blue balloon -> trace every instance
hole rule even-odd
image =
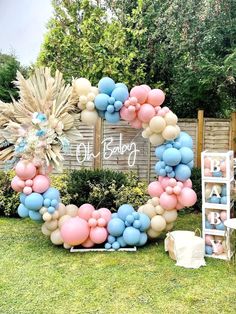
[[[132,224],[134,221],[134,216],[130,214],[126,217],[126,222],[129,222],[127,223]]]
[[[223,230],[221,231],[225,230],[225,226],[223,222],[220,223],[215,225],[215,228],[218,230]]]
[[[155,171],[158,175],[160,173],[158,172],[162,169],[162,165],[160,161],[156,163],[155,166]]]
[[[106,250],[111,249],[111,247],[112,247],[110,243],[106,243],[105,245],[105,249],[108,249]]]
[[[112,92],[115,88],[115,83],[111,78],[107,77],[104,77],[99,81],[98,86],[99,92],[102,93],[106,94],[110,96]]]
[[[107,228],[108,231],[110,235],[117,237],[122,235],[125,229],[125,225],[124,221],[119,218],[112,218],[109,222]]]
[[[20,201],[23,205],[25,201],[25,199],[27,195],[23,194],[25,193],[20,193]]]
[[[51,202],[51,206],[57,208],[59,204],[58,200],[57,199],[53,199]]]
[[[112,244],[113,243],[117,240],[116,239],[114,236],[110,235],[108,237],[108,243]]]
[[[172,171],[166,175],[170,178],[174,178],[175,177],[175,173],[176,172]]]
[[[125,221],[125,226],[127,227],[132,226],[130,225],[132,224],[127,221]]]
[[[166,149],[171,148],[173,147],[172,143],[166,143],[165,145]]]
[[[55,211],[55,207],[52,206],[48,207],[48,211],[47,209],[48,213],[53,214]]]
[[[105,113],[105,120],[106,118],[107,122],[112,123],[118,123],[120,120],[120,116],[119,112],[116,112],[116,111],[112,113],[109,113],[107,110]]]
[[[210,199],[210,203],[214,203],[219,204],[220,202],[220,198],[216,197],[218,196],[213,195]]]
[[[139,230],[133,227],[128,227],[124,230],[123,237],[124,239],[127,244],[132,246],[134,245],[138,245],[140,238],[140,234],[141,234]]]
[[[180,149],[181,148],[181,144],[178,142],[174,142],[173,147],[177,149]]]
[[[118,214],[116,213],[112,213],[112,218],[118,218]]]
[[[163,154],[166,148],[165,145],[162,145],[158,146],[155,150],[155,155],[158,159],[162,159]]]
[[[42,217],[40,213],[35,211],[29,210],[29,216],[32,220],[37,221],[41,221],[42,219]]]
[[[192,149],[191,149],[187,147],[183,147],[179,149],[179,151],[181,155],[181,163],[186,164],[191,163],[189,162],[193,161],[194,156],[193,153]]]
[[[123,236],[121,236],[117,238],[118,243],[119,241],[120,247],[126,247],[127,244],[124,240]]]
[[[211,224],[206,220],[205,223],[205,228],[208,229],[213,229],[213,225]]]
[[[212,246],[206,245],[205,248],[205,253],[208,255],[212,255],[213,254],[213,250]]]
[[[141,246],[142,246],[146,244],[148,238],[146,233],[142,232],[140,235],[139,243],[136,245]]]
[[[25,218],[29,216],[29,210],[22,204],[21,203],[18,207],[17,211],[19,216],[23,218]]]
[[[166,175],[166,173],[165,169],[160,169],[159,171],[159,175],[163,177],[167,176]]]
[[[107,112],[112,113],[116,110],[115,109],[113,105],[108,105],[107,108]]]
[[[115,86],[116,88],[120,87],[124,88],[128,90],[128,87],[123,83],[116,83]]]
[[[173,167],[169,166],[167,166],[166,165],[165,170],[167,173],[171,173],[173,171]]]
[[[104,94],[98,94],[95,98],[95,99],[94,103],[96,108],[99,110],[104,111],[106,110],[109,103],[109,101],[110,97],[108,95]]]
[[[51,204],[51,200],[48,198],[46,198],[45,200],[44,198],[43,205],[48,208],[48,206],[49,208]]]
[[[140,216],[141,215],[137,212],[135,210],[132,214],[135,220],[138,220]]]
[[[115,101],[114,106],[116,111],[118,111],[122,108],[122,104],[123,105],[121,101]]]
[[[221,192],[221,196],[227,196],[227,192],[226,185],[223,185],[222,188]]]
[[[186,165],[191,169],[193,169],[194,165],[194,161],[193,160]]]
[[[123,220],[124,221],[125,221],[127,216],[129,215],[133,215],[131,214],[136,211],[134,209],[131,205],[127,204],[124,204],[120,206],[117,212],[119,218]]]
[[[54,199],[59,200],[60,196],[60,194],[58,190],[56,188],[50,187],[43,195],[44,199],[48,198],[48,199],[52,200]]]
[[[227,196],[222,196],[220,200],[220,203],[223,204],[227,204]]]
[[[42,195],[38,193],[32,193],[26,197],[25,200],[25,206],[30,210],[34,211],[38,211],[43,206],[43,202],[44,200]]]
[[[115,103],[115,98],[114,97],[110,97],[108,101],[109,104],[112,105]]]
[[[112,244],[112,248],[116,250],[118,250],[120,247],[120,243],[117,241],[116,241]]]
[[[175,139],[175,142],[180,143],[181,147],[187,147],[192,149],[193,147],[193,141],[191,137],[188,133],[181,131],[179,136]]]
[[[116,101],[121,101],[122,103],[126,101],[124,100],[127,100],[129,96],[129,93],[127,89],[122,87],[118,87],[114,89],[111,95],[111,96],[115,98]]]
[[[139,217],[141,224],[140,231],[142,231],[142,232],[147,230],[150,226],[150,219],[146,214],[142,213],[140,213],[140,219]]]
[[[213,171],[212,174],[213,177],[222,177],[223,175],[221,171]]]
[[[141,225],[141,221],[139,220],[135,220],[133,224],[133,227],[137,229],[140,229]]]
[[[180,151],[175,148],[169,148],[164,151],[162,158],[166,165],[171,166],[175,166],[179,164],[181,160],[181,155]]]
[[[176,180],[184,182],[185,181],[190,178],[191,174],[191,170],[190,169],[187,165],[181,164],[180,164],[175,167],[175,176]]]

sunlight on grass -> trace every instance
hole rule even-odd
[[[0,255],[0,290],[1,294],[0,305],[0,313],[54,313],[58,314],[67,313],[110,313],[114,314],[133,313],[137,314],[168,313],[235,313],[236,303],[235,295],[236,287],[236,273],[233,266],[224,261],[212,259],[207,259],[207,266],[196,270],[191,270],[177,267],[164,251],[163,239],[158,240],[158,243],[152,243],[140,249],[136,252],[94,253],[73,253],[53,245],[40,231],[40,225],[29,220],[0,218],[0,227],[1,246]],[[189,214],[191,215],[183,215],[179,218],[175,229],[195,230],[201,223],[200,215]]]

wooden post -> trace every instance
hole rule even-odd
[[[236,112],[232,112],[231,114],[230,129],[230,149],[234,151],[235,154],[236,150]]]
[[[94,157],[95,155],[93,162],[93,168],[96,169],[100,169],[101,167],[101,143],[103,135],[103,125],[102,120],[103,119],[99,118],[94,128],[94,140],[93,145],[94,143],[93,151]]]
[[[198,110],[198,117],[197,121],[198,125],[197,126],[197,159],[197,167],[201,167],[201,152],[203,151],[204,135],[204,110]]]

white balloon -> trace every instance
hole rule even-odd
[[[159,134],[153,133],[149,138],[150,141],[152,145],[158,146],[164,143],[164,139],[161,134]]]
[[[150,121],[149,124],[151,131],[156,133],[160,133],[165,129],[166,125],[166,123],[163,117],[158,116],[154,116]]]
[[[99,118],[98,114],[96,110],[90,111],[86,109],[81,112],[81,120],[84,124],[85,123],[90,126],[94,126],[96,123],[98,118]]]
[[[76,90],[78,94],[78,95],[82,96],[80,95],[86,95],[90,92],[91,88],[91,84],[88,79],[84,78],[80,78],[75,81]]]

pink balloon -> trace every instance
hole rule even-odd
[[[98,211],[103,219],[105,219],[106,223],[108,223],[111,219],[112,215],[110,210],[106,208],[100,208]]]
[[[90,218],[88,221],[89,228],[90,227],[96,227],[97,225],[97,220],[94,218]]]
[[[32,187],[33,183],[33,180],[29,179],[30,180],[26,180],[25,183],[26,186]]]
[[[212,246],[211,240],[214,240],[214,237],[211,235],[206,235],[205,238],[205,243],[208,245]]]
[[[166,188],[169,184],[170,178],[166,177],[160,177],[160,175],[158,179],[161,184],[163,189],[167,189]]]
[[[183,181],[183,187],[193,188],[192,187],[192,183],[191,179],[187,179],[184,183]]]
[[[205,158],[204,159],[204,166],[205,168],[209,168],[210,170],[211,166],[211,159],[207,157]]]
[[[151,91],[151,89],[148,85],[144,84],[142,84],[141,87],[145,88],[147,92]]]
[[[96,210],[92,212],[92,218],[96,219],[96,220],[100,218],[101,216],[98,210]]]
[[[106,241],[108,234],[107,229],[103,227],[95,227],[90,230],[90,238],[94,243],[99,244],[100,244]]]
[[[184,206],[179,202],[178,203],[177,201],[176,210],[180,210],[184,208]]]
[[[87,221],[78,217],[72,217],[64,222],[61,228],[61,235],[64,242],[69,244],[70,245],[74,246],[75,245],[79,245],[84,242],[88,238],[89,234],[89,227]]]
[[[164,188],[163,190],[161,183],[157,181],[153,181],[155,182],[151,182],[148,186],[148,194],[152,197],[160,197],[160,195],[164,192]]]
[[[227,212],[225,211],[221,211],[220,214],[220,219],[223,221],[227,220]]]
[[[168,195],[174,194],[173,193],[173,188],[171,186],[167,186],[165,190]]]
[[[32,192],[32,188],[28,186],[25,186],[23,190],[23,193],[27,195],[31,194]]]
[[[120,111],[120,115],[123,120],[127,121],[131,121],[135,119],[136,117],[136,112],[133,112],[129,111],[127,107],[123,106]]]
[[[173,188],[173,192],[177,195],[179,195],[181,192],[181,187],[179,187],[178,185]]]
[[[103,218],[99,218],[97,221],[98,226],[101,227],[105,227],[106,225],[107,224],[105,219]]]
[[[177,185],[177,181],[173,178],[170,178],[169,181],[169,186],[174,187]]]
[[[32,179],[36,174],[36,168],[32,162],[29,162],[25,160],[22,160],[18,162],[15,168],[16,175],[21,179],[23,180]]]
[[[79,217],[88,221],[92,216],[92,214],[95,209],[91,204],[86,203],[82,205],[81,205],[78,210],[78,215]]]
[[[226,165],[224,161],[222,162],[221,162],[220,166],[220,170],[224,172],[225,170],[226,172]]]
[[[196,203],[197,199],[197,195],[196,194],[191,188],[185,187],[184,187],[181,192],[178,196],[178,201],[186,207],[192,206]]]
[[[136,105],[137,103],[137,98],[135,97],[130,97],[129,100],[131,105]]]
[[[137,101],[141,104],[145,103],[146,99],[147,99],[148,93],[147,89],[141,86],[136,86],[132,88],[130,92],[130,97],[136,97]]]
[[[32,188],[34,192],[40,193],[44,193],[49,187],[50,186],[50,182],[49,178],[43,175],[37,175],[33,180],[33,184]]]
[[[168,210],[172,210],[176,208],[177,203],[177,199],[175,195],[174,194],[170,195],[168,195],[165,191],[160,197],[160,204],[162,208],[163,206],[163,209]]]
[[[138,113],[138,119],[143,122],[147,123],[148,122],[154,117],[156,113],[155,110],[153,106],[149,104],[143,104],[140,109]]]
[[[211,173],[210,169],[206,168],[204,168],[204,176],[208,177],[212,177],[212,171]]]
[[[94,242],[88,237],[88,239],[80,245],[82,245],[82,246],[86,248],[90,248],[94,246]]]
[[[132,127],[137,129],[142,128],[142,123],[137,117],[136,119],[130,122],[130,124]]]
[[[147,102],[152,105],[155,106],[162,106],[160,105],[164,102],[165,98],[165,95],[163,91],[159,89],[154,89],[150,91],[149,90]]]
[[[11,184],[11,186],[14,191],[18,192],[22,192],[22,191],[24,187],[21,183],[23,182],[24,183],[24,181],[23,181],[17,176],[16,176],[12,179]]]

